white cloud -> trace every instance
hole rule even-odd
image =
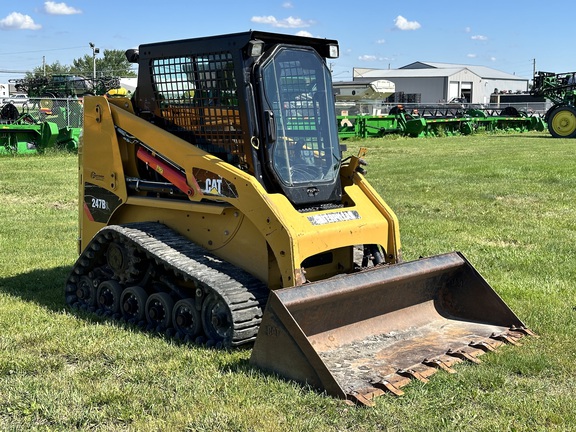
[[[315,37],[310,32],[303,30],[296,32],[297,37],[298,36],[309,37]]]
[[[357,60],[370,62],[378,60],[377,59],[377,57],[373,55],[362,55],[357,58],[359,59]]]
[[[289,9],[294,7],[292,3],[293,2],[287,1],[283,3],[282,7],[285,8]]]
[[[475,58],[478,56],[475,54],[471,53],[466,55],[468,56],[466,57],[471,58]]]
[[[10,29],[29,30],[37,30],[43,27],[35,22],[29,15],[25,15],[17,12],[13,12],[6,17],[0,20],[0,28]]]
[[[394,23],[395,23],[395,27],[400,30],[416,30],[420,28],[422,26],[416,21],[409,21],[405,18],[400,15],[395,18]]]
[[[496,57],[490,57],[490,59],[493,63],[494,62],[497,60]]]
[[[467,33],[470,33],[471,31],[471,27],[466,27],[464,31]]]
[[[386,42],[386,40],[384,39],[380,39],[375,42],[378,44],[385,44]]]
[[[82,13],[82,11],[67,5],[66,3],[58,3],[51,1],[46,1],[44,4],[44,11],[49,14],[54,15],[67,15],[78,14]]]
[[[475,40],[484,41],[488,40],[488,37],[483,35],[475,35],[470,37],[472,38],[470,39]]]
[[[264,24],[279,28],[301,28],[310,27],[313,23],[313,21],[307,21],[297,18],[291,16],[285,19],[279,20],[273,16],[255,16],[251,18],[251,21],[260,24]]]

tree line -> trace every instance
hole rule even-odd
[[[74,59],[71,65],[64,65],[57,61],[51,64],[36,67],[25,75],[29,79],[34,77],[60,75],[75,75],[87,77],[92,77],[94,69],[93,61],[94,59],[92,55],[87,54],[80,58]],[[103,49],[103,56],[96,56],[96,77],[137,77],[136,73],[132,69],[132,64],[128,62],[123,50],[111,50]]]

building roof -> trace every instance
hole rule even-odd
[[[525,81],[529,79],[497,70],[495,69],[484,66],[459,64],[434,62],[424,62],[418,61],[399,68],[405,71],[405,69],[412,70],[430,69],[434,70],[451,69],[467,69],[484,79],[513,80]]]
[[[463,70],[464,68],[427,69],[378,69],[354,68],[354,80],[361,78],[382,78],[386,79],[394,77],[397,78],[416,78],[443,77],[449,77]]]
[[[383,69],[361,68],[354,68],[353,73],[353,79],[356,80],[363,78],[382,78],[386,79],[397,78],[419,78],[450,77],[464,70],[467,70],[482,79],[517,81],[528,81],[529,79],[518,76],[487,67],[481,66],[446,63],[430,62],[419,62],[409,64],[398,69]]]

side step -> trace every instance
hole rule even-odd
[[[310,385],[336,397],[370,405],[373,398],[386,392],[402,395],[401,388],[415,378],[424,382],[438,370],[453,372],[452,365],[464,361],[479,362],[477,357],[506,343],[516,344],[525,334],[532,334],[461,253],[455,252],[400,264],[372,269],[323,281],[271,292],[251,358],[251,363],[264,370]]]

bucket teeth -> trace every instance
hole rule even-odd
[[[425,359],[423,362],[425,365],[439,369],[451,374],[455,374],[456,370],[451,367],[447,362],[437,358],[435,359]]]
[[[347,400],[355,404],[360,405],[364,405],[370,407],[374,406],[375,404],[373,401],[373,399],[383,394],[384,392],[383,390],[376,388],[363,389],[364,390],[347,394]]]
[[[389,381],[384,379],[382,380],[373,382],[372,384],[376,387],[391,393],[397,396],[401,396],[404,395],[404,391],[400,389],[400,387],[393,384]]]
[[[499,341],[493,341],[495,342],[491,343],[485,340],[481,340],[483,341],[474,341],[470,342],[469,346],[471,347],[480,349],[486,352],[491,352],[496,351],[496,349],[501,345],[497,342]]]
[[[490,336],[493,339],[507,343],[515,346],[519,346],[521,345],[518,341],[519,338],[515,336],[508,332],[505,332],[497,334],[495,333]]]
[[[457,358],[477,364],[481,363],[481,360],[480,360],[471,354],[463,350],[455,350],[449,349],[446,354]]]
[[[452,348],[443,354],[432,358],[426,358],[420,363],[405,368],[399,369],[394,372],[388,371],[376,378],[367,381],[365,388],[354,390],[350,389],[346,395],[348,402],[368,406],[374,406],[374,399],[386,393],[396,396],[403,396],[405,392],[401,389],[415,379],[423,383],[429,382],[429,377],[439,370],[452,374],[458,373],[452,366],[460,362],[482,363],[477,357],[484,353],[494,351],[506,343],[518,344],[517,340],[523,336],[533,334],[529,329],[513,330],[509,331],[492,335],[488,338],[473,340],[467,345],[463,345],[458,348]]]
[[[519,327],[513,325],[510,329],[511,332],[515,332],[520,334],[519,338],[520,337],[524,335],[527,335],[538,338],[538,335],[528,328],[523,326]]]
[[[398,374],[402,376],[407,376],[411,378],[415,379],[424,383],[428,383],[429,379],[427,378],[421,373],[413,369],[402,369],[397,371],[397,375]]]

